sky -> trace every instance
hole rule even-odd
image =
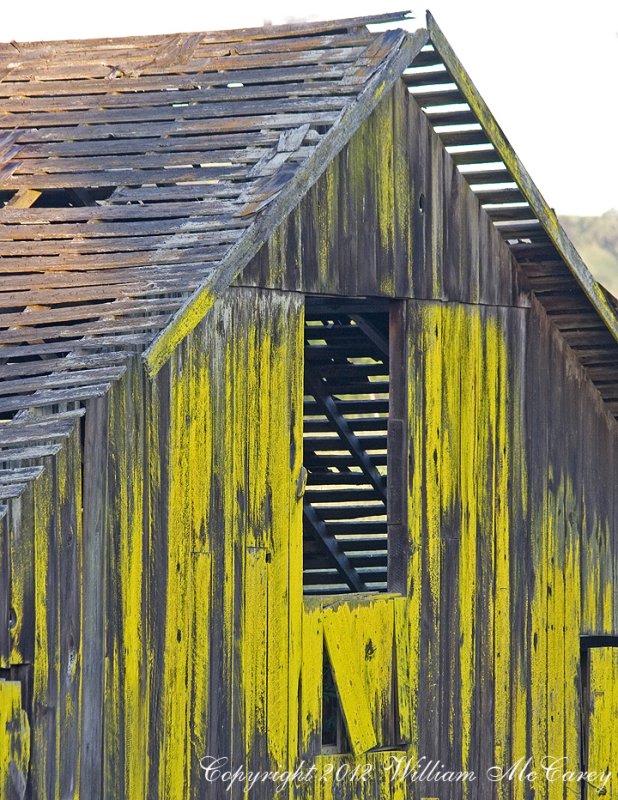
[[[550,0],[521,0],[517,3],[484,0],[424,0],[548,203],[560,214],[597,215],[618,206],[618,0],[588,0],[587,4]],[[0,26],[0,41],[29,41],[164,33],[258,26],[267,21],[277,24],[296,19],[329,19],[412,9],[418,20],[404,26],[413,28],[423,22],[425,5],[406,5],[406,0],[316,0],[292,3],[270,0],[211,3],[177,0],[156,3],[152,0],[108,0],[104,3],[86,3],[82,0],[32,0],[3,4]]]

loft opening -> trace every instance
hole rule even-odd
[[[401,371],[404,354],[400,353],[402,302],[379,299],[348,299],[307,296],[305,306],[303,463],[308,476],[303,501],[303,581],[305,594],[320,594],[396,590],[389,567],[389,553],[397,553],[396,528],[402,517],[400,500],[404,495],[402,460],[396,456],[403,443],[403,415],[398,398],[404,395],[393,380],[393,364],[397,364],[396,375]]]

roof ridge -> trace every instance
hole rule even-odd
[[[341,29],[409,20],[414,18],[412,10],[401,11],[336,19],[312,20],[301,20],[278,24],[267,24],[250,28],[234,28],[197,31],[180,31],[120,37],[96,37],[79,39],[18,41],[14,40],[0,42],[0,58],[3,50],[14,56],[19,54],[21,48],[46,47],[65,45],[74,45],[82,48],[85,42],[91,45],[99,43],[103,46],[114,44],[132,44],[154,40],[161,41],[177,37],[200,36],[204,42],[239,41],[255,38],[267,38],[291,36],[298,34],[311,35],[328,31],[333,32]]]

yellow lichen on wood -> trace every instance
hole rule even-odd
[[[370,150],[377,160],[374,166],[375,178],[376,204],[378,231],[378,259],[383,260],[392,260],[395,244],[395,189],[393,111],[393,94],[389,93],[372,118],[373,136],[373,145]],[[383,274],[381,289],[385,294],[392,294],[394,289],[393,280],[393,271]]]
[[[511,418],[510,389],[508,382],[506,346],[502,315],[488,318],[486,325],[486,356],[485,360],[486,382],[484,392],[490,399],[490,413],[488,437],[492,443],[492,450],[489,454],[489,461],[493,466],[493,514],[492,525],[493,533],[492,564],[494,576],[493,629],[494,723],[494,759],[496,764],[510,763],[511,631],[511,593],[510,576],[511,560],[510,493],[513,465],[509,434],[509,423]],[[508,796],[508,789],[503,783],[498,786],[498,797]]]
[[[566,679],[564,646],[565,638],[564,535],[564,482],[562,474],[556,474],[554,484],[554,489],[548,493],[548,526],[545,532],[548,544],[547,623],[547,704],[548,718],[547,741],[547,754],[555,758],[563,758],[565,754],[564,701]],[[547,794],[549,800],[561,800],[565,788],[555,781],[548,781]]]
[[[47,615],[48,611],[47,594],[49,590],[49,571],[50,567],[49,542],[53,535],[54,513],[54,487],[52,458],[48,458],[46,468],[35,483],[34,512],[34,554],[35,640],[33,679],[33,693],[34,701],[44,707],[48,706],[50,698],[50,682],[54,680],[58,668],[51,647]],[[47,738],[53,737],[54,733],[49,721],[45,720],[43,724],[33,725],[32,748],[37,760],[36,768],[32,774],[33,790],[43,797],[47,796],[46,777],[50,758]]]
[[[121,380],[113,386],[109,400],[110,460],[110,493],[112,500],[107,517],[106,543],[108,582],[107,605],[109,636],[106,657],[104,703],[106,723],[104,728],[106,768],[114,777],[109,786],[123,787],[128,795],[139,796],[147,791],[148,760],[147,751],[149,720],[149,693],[144,655],[146,651],[145,611],[146,603],[144,584],[145,560],[143,527],[145,475],[143,453],[144,431],[138,426],[141,383],[141,364],[133,362]]]
[[[200,287],[191,297],[169,324],[155,339],[145,352],[143,357],[146,369],[150,377],[154,377],[170,357],[177,345],[190,333],[195,329],[211,308],[216,298],[210,288]]]
[[[415,746],[416,717],[415,713],[416,705],[415,701],[418,665],[418,650],[413,653],[410,649],[410,639],[409,630],[413,625],[419,631],[414,622],[410,625],[408,615],[408,604],[405,597],[393,598],[394,622],[395,629],[394,636],[394,666],[397,692],[394,700],[397,705],[397,728],[395,732],[398,742],[412,747],[412,755],[416,754]]]
[[[241,671],[243,684],[242,700],[243,725],[245,733],[245,741],[246,765],[248,769],[259,770],[264,763],[267,751],[267,682],[268,624],[268,564],[266,560],[267,552],[265,548],[255,547],[248,547],[245,556],[245,574],[243,600],[243,614],[241,631],[242,653],[242,667]]]
[[[477,656],[475,634],[476,618],[477,568],[477,539],[479,528],[479,514],[482,508],[482,498],[477,497],[478,426],[482,424],[479,412],[483,390],[481,370],[483,361],[482,346],[482,332],[479,314],[467,316],[460,334],[462,350],[466,355],[462,365],[463,371],[460,416],[461,444],[461,522],[459,560],[459,627],[460,645],[459,649],[461,729],[461,763],[466,770],[472,766],[472,725],[474,714],[475,667]],[[463,797],[469,796],[470,788],[465,782],[462,786]]]
[[[374,727],[372,711],[369,700],[363,666],[363,655],[359,650],[359,641],[351,632],[357,630],[355,619],[358,613],[358,607],[348,604],[341,604],[334,610],[327,610],[324,615],[324,639],[345,721],[350,745],[355,755],[361,755],[378,744],[377,734]]]
[[[285,326],[289,333],[288,341],[290,410],[289,429],[290,433],[288,485],[289,499],[289,610],[288,693],[288,760],[291,767],[300,753],[300,730],[299,719],[301,698],[299,688],[301,684],[303,617],[303,481],[303,416],[302,411],[304,384],[304,365],[296,355],[304,348],[304,304],[297,299],[292,308],[293,313],[287,312]],[[293,318],[295,324],[289,324]]]
[[[125,756],[125,785],[128,796],[141,794],[146,791],[146,772],[144,762],[147,746],[148,718],[147,687],[144,683],[144,671],[143,660],[145,631],[144,626],[144,605],[143,495],[144,475],[142,451],[142,432],[126,429],[125,446],[120,457],[120,491],[117,501],[120,511],[119,564],[121,578],[124,657],[123,661],[124,673],[121,680],[123,699],[124,718],[123,723],[127,732]],[[134,367],[126,412],[139,403],[141,383]]]
[[[549,557],[548,549],[549,527],[551,523],[548,517],[548,499],[545,494],[538,505],[534,503],[531,514],[531,545],[535,577],[530,604],[530,614],[531,620],[530,635],[532,643],[530,681],[528,690],[531,701],[531,731],[530,754],[536,764],[540,764],[542,759],[547,755],[547,734],[548,718],[547,695],[547,602],[548,563]],[[535,797],[547,798],[547,783],[540,778],[534,783]]]
[[[21,683],[14,681],[6,681],[0,680],[0,795],[4,798],[25,798],[26,785],[28,777],[30,754],[30,728],[26,712],[22,709],[21,698],[22,690]]]
[[[604,788],[607,798],[613,798],[618,790],[618,743],[615,735],[618,730],[618,647],[601,647],[589,649],[589,698],[588,743],[586,766],[587,771],[597,773],[590,781],[592,788]]]
[[[336,272],[333,260],[335,254],[338,231],[337,223],[339,211],[339,175],[336,162],[325,173],[312,191],[312,195],[315,199],[314,207],[315,211],[316,246],[315,253],[317,260],[317,272],[321,283],[325,286],[336,281]]]
[[[161,796],[168,798],[180,798],[186,795],[190,779],[190,728],[191,712],[187,688],[192,685],[192,631],[194,615],[194,591],[191,520],[190,501],[191,497],[190,482],[193,467],[190,463],[190,417],[193,411],[189,404],[190,392],[192,351],[184,346],[173,361],[171,384],[169,475],[167,530],[166,599],[164,621],[165,631],[162,684],[163,727],[159,755],[159,789]]]
[[[576,765],[580,759],[582,730],[580,709],[582,701],[580,694],[582,685],[580,640],[581,626],[581,551],[580,534],[574,522],[578,517],[578,504],[573,482],[569,477],[565,485],[565,511],[566,533],[564,561],[564,584],[565,588],[564,599],[564,673],[565,677],[564,688],[564,706],[565,754],[568,764]]]
[[[409,306],[406,315],[411,344],[407,368],[409,378],[407,386],[409,415],[410,461],[410,474],[407,509],[407,524],[410,552],[410,560],[407,573],[407,607],[403,619],[400,609],[396,613],[396,620],[404,625],[403,634],[407,640],[407,647],[398,649],[398,659],[407,650],[409,663],[403,668],[407,670],[407,684],[408,696],[404,700],[406,708],[403,712],[402,721],[409,736],[410,752],[415,759],[419,757],[419,729],[417,724],[419,684],[421,659],[422,564],[424,535],[423,500],[426,495],[425,474],[425,427],[422,412],[424,397],[423,366],[425,358],[425,342],[421,314]]]
[[[303,757],[319,753],[321,746],[322,719],[323,653],[324,639],[321,603],[317,598],[313,602],[307,597],[304,602],[304,612],[302,616],[302,633],[301,692],[299,715],[300,739],[300,756]]]

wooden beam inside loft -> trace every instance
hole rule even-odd
[[[345,553],[341,548],[337,540],[317,514],[309,502],[304,502],[303,513],[306,528],[310,530],[317,541],[331,558],[338,571],[353,592],[363,592],[367,589],[358,572],[354,569]]]
[[[326,390],[322,379],[314,373],[307,363],[305,369],[305,385],[348,448],[350,452],[383,502],[387,503],[387,494],[382,476],[377,470],[347,421],[339,412],[333,398]]]
[[[41,195],[41,192],[33,189],[21,189],[15,193],[11,199],[7,202],[5,207],[9,207],[15,209],[27,209],[33,206]]]

